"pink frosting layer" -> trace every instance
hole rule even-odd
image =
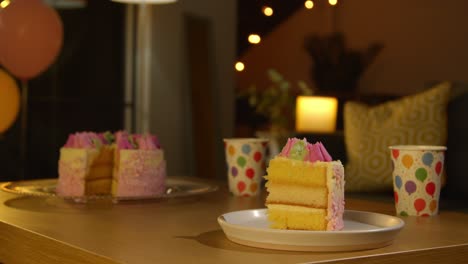
[[[77,132],[77,133],[69,135],[68,139],[64,147],[73,148],[78,148],[87,149],[96,148],[102,146],[103,144],[107,144],[107,143],[103,135],[92,132]]]
[[[147,134],[139,135],[141,134],[130,135],[124,131],[120,131],[115,133],[116,139],[116,144],[118,149],[130,149],[151,150],[155,150],[161,148],[159,141],[156,136]]]
[[[152,150],[159,149],[160,147],[159,142],[156,136],[146,134],[144,135],[134,135],[135,140],[140,150]]]
[[[309,143],[305,138],[301,140],[305,143],[304,144],[306,149],[307,155],[304,156],[304,161],[316,162],[317,161],[326,161],[324,162],[332,161],[332,157],[329,154],[326,149],[321,142],[318,142],[314,144]],[[299,141],[301,141],[300,139],[294,138],[289,138],[286,144],[279,155],[285,157],[290,157],[291,150],[294,145]]]
[[[131,149],[148,150],[152,150],[161,149],[161,147],[158,138],[154,135],[145,134],[143,135],[137,134],[131,135],[124,131],[119,131],[115,133],[115,138],[116,144],[118,149]],[[112,143],[106,137],[105,133],[83,132],[79,132],[72,134],[70,134],[64,147],[71,148],[89,149],[102,147],[100,146],[104,145],[108,145]],[[113,135],[111,133],[107,132],[109,135]]]
[[[123,150],[127,153],[124,158],[122,153],[120,156],[120,168],[114,178],[118,180],[115,196],[127,197],[136,196],[147,196],[164,194],[165,189],[166,167],[166,161],[155,162],[159,159],[158,156],[163,154],[161,150]]]
[[[335,182],[334,186],[335,190],[329,193],[328,201],[329,201],[327,213],[327,218],[328,222],[327,226],[327,230],[341,230],[344,228],[343,215],[345,207],[344,194],[344,172],[343,167],[335,164],[333,167],[333,171],[335,178]]]
[[[130,141],[130,139],[128,133],[124,131],[120,131],[115,133],[116,144],[118,149],[136,149],[136,145],[135,147]]]
[[[85,195],[85,185],[84,180],[86,173],[86,169],[84,166],[80,166],[72,167],[70,162],[66,162],[59,160],[59,172],[60,178],[57,185],[56,189],[56,193],[60,196],[81,196]],[[86,162],[81,158],[79,158],[73,162],[83,164]]]

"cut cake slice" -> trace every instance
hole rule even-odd
[[[166,170],[166,162],[164,158],[164,152],[160,147],[156,138],[148,135],[144,136],[131,136],[124,132],[116,132],[116,148],[113,173],[112,178],[112,195],[118,197],[126,197],[151,196],[160,195],[165,192]]]
[[[166,163],[165,163],[163,151],[159,149],[153,150],[133,150],[126,149],[122,150],[117,150],[112,182],[112,195],[118,197],[151,196],[164,194],[165,189]]]
[[[96,134],[87,132],[79,135],[74,135],[70,136],[71,140],[65,146],[60,149],[59,172],[60,178],[57,185],[56,192],[59,196],[65,196],[78,197],[87,195],[104,194],[110,193],[111,187],[111,179],[113,163],[113,146],[103,144],[100,138]],[[71,141],[76,142],[77,147],[71,145]]]
[[[266,185],[269,194],[266,201],[266,205],[268,209],[268,217],[272,228],[283,229],[314,230],[339,230],[343,228],[344,194],[344,170],[340,161],[333,161],[321,143],[311,144],[305,140],[290,139],[280,154],[270,161],[266,177],[268,181]]]

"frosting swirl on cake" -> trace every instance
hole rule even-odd
[[[130,135],[124,131],[116,132],[116,144],[118,149],[131,149],[148,150],[152,150],[161,149],[160,143],[156,136],[147,134],[142,134],[144,135],[138,134]]]
[[[64,147],[70,148],[89,149],[100,148],[102,145],[109,144],[105,138],[104,134],[100,134],[92,132],[78,132],[73,134],[69,135],[68,139]]]
[[[287,142],[279,155],[280,156],[286,157],[291,159],[307,161],[311,162],[322,161],[329,162],[327,161],[332,161],[332,158],[325,148],[321,142],[318,142],[314,144],[307,142],[306,138],[301,140],[296,138],[289,138]]]
[[[105,145],[111,145],[115,142],[118,149],[128,149],[151,150],[161,149],[160,143],[156,136],[148,134],[142,134],[144,135],[136,134],[132,135],[127,133],[126,131],[119,131],[114,134],[110,132],[99,133],[89,132],[79,132],[72,134],[70,134],[64,147],[68,148],[89,149],[97,149]]]

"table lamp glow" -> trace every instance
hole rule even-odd
[[[296,132],[307,133],[313,132],[318,133],[331,133],[335,131],[336,127],[337,108],[338,102],[336,98],[330,97],[308,96],[298,96],[296,100]]]

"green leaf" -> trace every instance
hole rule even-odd
[[[313,90],[303,81],[298,81],[298,86],[300,89],[302,95],[311,95],[313,94]]]
[[[277,72],[277,71],[273,69],[269,69],[268,71],[268,75],[271,81],[277,83],[282,81],[283,80],[283,76]]]
[[[279,84],[279,88],[282,90],[280,91],[287,92],[288,88],[289,90],[290,84],[290,83],[286,81],[283,81]]]

